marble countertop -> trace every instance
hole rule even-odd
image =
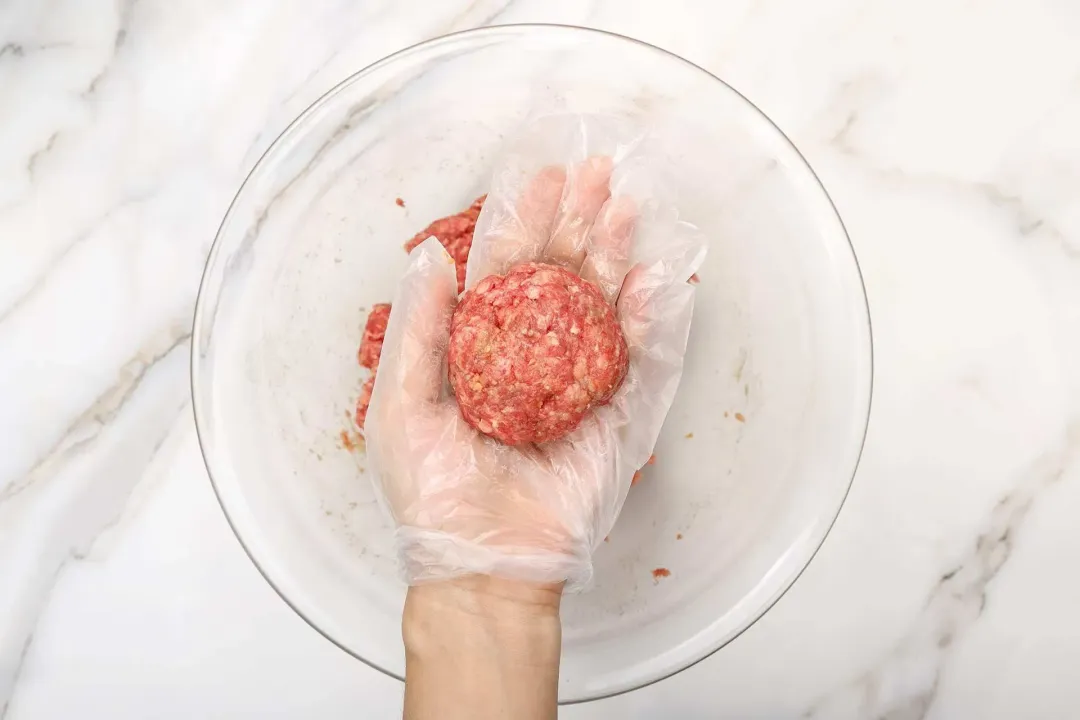
[[[396,49],[450,31],[492,23],[539,21],[588,25],[634,36],[674,51],[723,77],[768,113],[792,138],[822,177],[847,225],[863,269],[874,322],[876,373],[874,408],[863,460],[845,508],[816,560],[774,609],[722,652],[667,681],[618,698],[564,709],[567,718],[1064,718],[1080,714],[1080,574],[1080,236],[1080,6],[1070,0],[874,3],[857,0],[681,0],[673,2],[510,0],[399,1],[123,0],[104,2],[13,0],[0,9],[0,624],[0,718],[389,718],[400,713],[401,686],[332,647],[283,604],[243,554],[213,497],[194,434],[187,373],[191,313],[204,260],[225,209],[255,159],[298,112],[343,77]]]

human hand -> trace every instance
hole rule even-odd
[[[489,275],[532,260],[562,265],[595,283],[615,307],[631,354],[627,378],[609,404],[595,409],[569,437],[540,445],[509,447],[467,426],[444,382],[450,318],[457,299],[453,262],[434,238],[415,249],[393,305],[367,423],[367,445],[384,503],[397,525],[397,541],[404,573],[410,584],[474,574],[580,586],[592,576],[592,551],[613,526],[635,471],[647,461],[677,388],[693,304],[693,287],[685,282],[703,258],[704,244],[683,225],[660,222],[650,199],[623,194],[612,157],[590,157],[579,162],[542,168],[521,191],[519,178],[498,173],[478,223],[468,268],[467,288]],[[641,227],[643,210],[650,221]]]

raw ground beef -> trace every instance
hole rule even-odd
[[[608,402],[625,377],[629,359],[626,343],[613,310],[596,287],[563,268],[539,263],[527,263],[513,268],[504,276],[490,276],[463,295],[453,315],[449,348],[449,378],[465,420],[480,431],[510,445],[555,440],[576,428],[590,408]]]
[[[373,306],[366,321],[364,333],[358,353],[358,361],[361,366],[372,370],[372,376],[365,382],[358,399],[354,418],[358,428],[363,429],[380,358],[391,307],[389,304],[381,303]]]
[[[355,413],[355,422],[358,428],[362,430],[364,427],[375,381],[375,375],[374,373],[364,384],[357,402]]]
[[[468,208],[457,214],[436,220],[404,245],[406,252],[410,252],[429,237],[433,236],[437,238],[454,260],[456,267],[459,293],[464,291],[466,268],[476,222],[482,208],[486,195],[476,199]]]
[[[459,293],[463,291],[467,263],[476,222],[486,196],[481,196],[462,212],[436,220],[406,243],[405,250],[409,252],[429,237],[435,236],[455,261]],[[358,353],[359,364],[373,371],[372,377],[368,379],[362,388],[355,410],[355,421],[358,428],[363,430],[379,360],[391,306],[384,303],[373,306],[366,321],[364,333]],[[404,201],[399,198],[394,202],[404,208]]]
[[[382,303],[373,306],[366,321],[364,333],[358,353],[359,364],[363,367],[373,370],[377,369],[391,308],[390,304]]]

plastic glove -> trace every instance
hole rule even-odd
[[[572,158],[565,165],[542,167],[527,181],[528,153],[512,153],[497,174],[477,226],[467,272],[467,286],[522,262],[535,260],[566,266],[597,284],[615,305],[630,352],[628,376],[609,404],[596,409],[566,438],[541,445],[508,447],[467,426],[445,379],[450,319],[457,300],[454,263],[434,237],[415,248],[393,304],[366,428],[368,452],[381,500],[397,526],[396,539],[405,580],[412,584],[478,573],[537,582],[566,582],[571,589],[587,584],[592,574],[592,552],[613,527],[635,472],[648,460],[679,383],[692,312],[694,287],[686,282],[704,258],[705,244],[693,227],[677,221],[672,209],[657,200],[654,181],[634,158],[635,143],[618,143],[610,156]],[[601,134],[588,121],[574,117],[575,128],[564,134],[583,155]],[[528,135],[518,146],[537,147]]]

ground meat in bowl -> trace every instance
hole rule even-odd
[[[465,421],[480,431],[509,445],[556,440],[576,428],[589,410],[608,401],[625,378],[629,360],[626,342],[613,310],[595,286],[563,268],[539,263],[528,263],[514,267],[505,276],[489,276],[463,296],[453,315],[449,348],[449,378]]]
[[[406,252],[410,252],[417,246],[430,237],[436,237],[455,261],[459,294],[464,290],[465,277],[468,258],[471,248],[476,223],[487,195],[477,198],[468,208],[457,214],[438,219],[408,241],[405,245]]]
[[[391,308],[390,304],[381,303],[374,306],[368,316],[358,354],[358,361],[361,366],[373,370],[377,369],[380,357]]]

